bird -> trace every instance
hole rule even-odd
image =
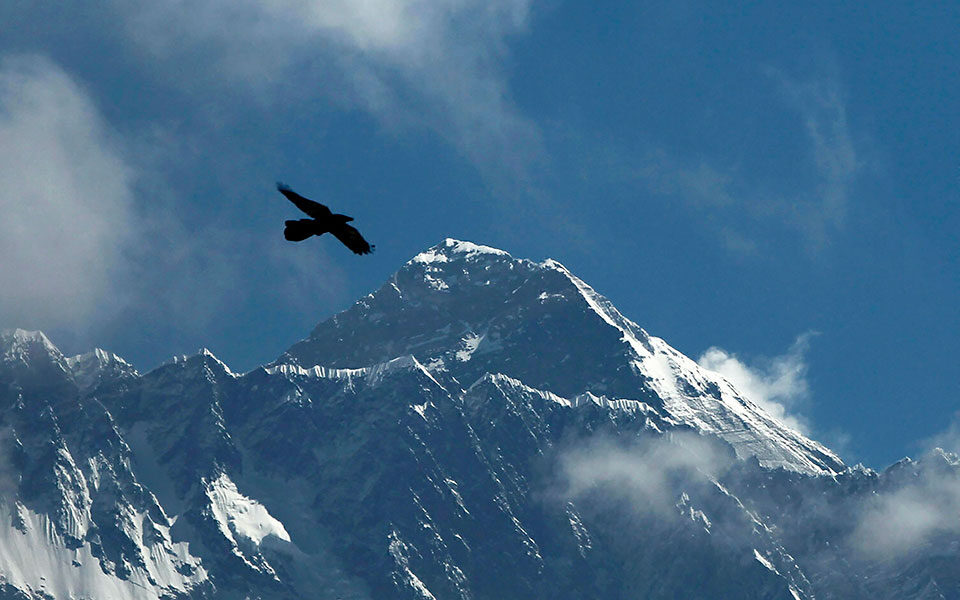
[[[332,213],[328,207],[322,204],[308,199],[296,193],[286,184],[277,181],[277,190],[293,203],[299,209],[312,218],[308,219],[290,220],[285,221],[284,237],[289,241],[299,242],[315,235],[319,236],[328,232],[332,234],[349,249],[358,255],[370,254],[376,247],[367,242],[356,228],[347,224],[354,219],[346,215]]]

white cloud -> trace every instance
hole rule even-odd
[[[947,428],[925,441],[923,444],[928,451],[939,448],[949,452],[960,453],[960,412],[956,412],[953,416],[950,423]]]
[[[532,0],[272,0],[267,2],[207,0],[189,4],[166,0],[125,10],[131,37],[156,58],[175,62],[177,77],[189,76],[186,86],[225,80],[241,85],[269,103],[315,102],[318,97],[332,98],[369,111],[390,129],[424,125],[448,140],[467,158],[487,172],[515,171],[509,175],[522,176],[524,167],[539,151],[539,131],[512,103],[502,66],[508,38],[525,30]]]
[[[924,544],[929,542],[938,534],[960,534],[960,479],[957,475],[955,463],[951,469],[948,464],[956,461],[956,456],[951,457],[935,452],[923,457],[916,475],[912,474],[904,485],[891,491],[882,491],[868,498],[858,512],[859,519],[850,540],[854,549],[863,557],[880,560],[905,557]]]
[[[90,318],[98,308],[114,302],[114,279],[124,260],[124,250],[134,233],[131,190],[134,173],[115,146],[110,132],[85,90],[53,63],[38,57],[14,57],[0,61],[0,269],[0,321],[19,326],[79,324]]]
[[[747,398],[765,410],[768,414],[786,425],[803,433],[808,433],[809,428],[805,419],[795,411],[799,405],[809,397],[809,388],[806,378],[807,368],[805,357],[812,333],[800,335],[786,354],[769,359],[758,360],[749,366],[735,355],[717,347],[711,347],[696,360],[701,367],[720,373],[727,379]]]
[[[607,439],[595,439],[566,451],[559,457],[563,486],[562,492],[565,497],[578,498],[599,490],[605,495],[614,494],[629,500],[631,506],[643,512],[650,512],[666,517],[677,514],[676,505],[682,486],[678,485],[678,481],[716,479],[732,463],[732,455],[719,451],[715,443],[692,433],[679,432],[662,438],[650,438],[627,445]]]
[[[114,347],[115,339],[134,346],[144,337],[159,336],[167,340],[167,351],[190,351],[213,342],[228,327],[231,316],[264,304],[276,312],[316,315],[343,301],[347,281],[343,271],[317,246],[289,248],[281,237],[282,218],[269,236],[252,236],[227,219],[198,219],[181,195],[150,167],[167,156],[153,156],[156,148],[112,130],[81,83],[46,58],[21,56],[0,59],[0,326],[42,329],[77,352],[95,345]],[[272,343],[279,349],[284,339],[280,332]],[[264,185],[264,195],[277,195]]]
[[[850,190],[862,165],[852,139],[848,123],[845,98],[837,77],[828,76],[802,81],[793,80],[774,70],[769,71],[779,81],[789,103],[799,114],[809,141],[811,154],[818,176],[812,202],[800,202],[795,204],[795,218],[799,227],[804,231],[808,243],[813,249],[817,249],[826,243],[832,234],[843,228],[848,210]]]
[[[638,174],[652,191],[662,195],[683,197],[686,201],[697,207],[723,207],[735,205],[737,201],[728,190],[733,180],[731,174],[702,161],[692,164],[685,164],[661,149],[647,152],[636,168]]]

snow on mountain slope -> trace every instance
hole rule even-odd
[[[0,334],[0,598],[407,599],[616,598],[920,600],[960,598],[959,458],[943,453],[901,462],[882,473],[844,466],[830,451],[770,418],[719,375],[701,368],[658,338],[649,335],[556,261],[520,261],[494,248],[450,240],[413,258],[378,291],[325,322],[273,364],[237,374],[207,350],[178,358],[142,375],[120,358],[100,350],[67,359],[42,333],[17,330]]]
[[[312,455],[308,439],[299,447],[290,441],[302,439],[304,420],[297,419],[285,424],[285,430],[265,439],[250,439],[244,428],[273,423],[272,413],[289,402],[296,406],[296,391],[288,382],[295,377],[285,368],[268,382],[260,380],[266,373],[259,369],[246,376],[238,376],[206,349],[193,356],[178,357],[141,377],[133,384],[108,385],[97,390],[100,399],[116,416],[118,427],[135,450],[134,467],[176,520],[170,534],[178,540],[188,543],[191,553],[198,557],[207,569],[219,597],[290,599],[308,597],[331,598],[368,598],[363,585],[344,572],[341,561],[322,540],[321,526],[310,515],[312,499],[319,488],[306,488],[292,480],[302,467],[301,459]],[[277,459],[259,472],[252,461],[262,451]],[[282,448],[275,456],[269,451],[274,448]],[[276,475],[290,473],[287,479]]]
[[[291,542],[290,537],[282,523],[272,516],[262,504],[240,493],[234,483],[226,473],[222,473],[213,481],[207,484],[206,491],[211,511],[221,533],[232,543],[235,553],[251,567],[258,570],[264,569],[276,578],[276,573],[268,563],[261,561],[258,552],[254,554],[252,563],[244,549],[259,549],[264,542],[265,538],[272,537],[283,542]]]
[[[185,544],[166,545],[170,529],[152,522],[146,514],[130,513],[130,540],[155,538],[146,544],[142,564],[121,578],[105,569],[94,545],[84,544],[74,547],[56,533],[57,527],[46,514],[39,514],[19,504],[12,505],[0,503],[0,523],[17,523],[16,527],[0,527],[0,581],[30,594],[56,598],[104,598],[122,600],[160,599],[185,593],[207,576],[189,555]]]
[[[60,360],[63,356],[43,332],[24,330],[20,328],[0,331],[0,346],[3,350],[2,358],[6,361],[17,361],[28,362],[32,356],[49,356]]]
[[[90,352],[67,358],[66,362],[81,392],[85,392],[94,388],[106,380],[127,377],[135,378],[139,375],[135,368],[122,358],[107,351],[97,348]]]
[[[553,259],[538,263],[512,257],[504,251],[466,242],[449,239],[413,258],[381,288],[346,311],[318,325],[309,338],[291,347],[278,362],[293,362],[303,366],[359,367],[410,353],[433,372],[449,374],[466,387],[485,373],[503,373],[530,385],[570,397],[586,392],[649,403],[666,417],[731,442],[740,457],[756,456],[763,465],[813,473],[833,474],[843,469],[842,461],[828,449],[777,421],[740,393],[721,375],[704,369],[622,315],[609,301]]]
[[[81,597],[140,598],[173,597],[206,590],[206,572],[184,545],[169,539],[171,523],[153,495],[140,484],[130,468],[130,452],[108,411],[94,399],[82,397],[69,361],[42,333],[18,330],[0,334],[0,485],[0,582],[26,593],[55,598]]]

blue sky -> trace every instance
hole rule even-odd
[[[105,346],[147,370],[172,355],[209,347],[238,371],[271,359],[327,317],[376,287],[411,256],[449,236],[498,246],[520,257],[558,259],[612,301],[624,314],[687,354],[742,379],[814,436],[839,450],[846,460],[879,467],[924,449],[931,439],[953,444],[960,391],[960,136],[960,5],[954,2],[898,3],[583,3],[529,0],[278,0],[251,2],[157,0],[147,9],[120,3],[5,3],[0,9],[0,208],[0,326],[44,329],[67,353]],[[297,217],[272,187],[277,179],[350,215],[379,250],[370,257],[356,258],[326,239],[290,246],[281,237],[283,219]]]

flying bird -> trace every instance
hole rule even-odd
[[[284,238],[294,242],[302,241],[314,235],[319,236],[328,232],[332,234],[349,249],[359,255],[371,253],[376,248],[366,241],[357,229],[346,223],[353,221],[352,217],[340,214],[333,214],[328,207],[299,195],[288,186],[278,182],[276,189],[312,219],[287,220],[285,223]]]

